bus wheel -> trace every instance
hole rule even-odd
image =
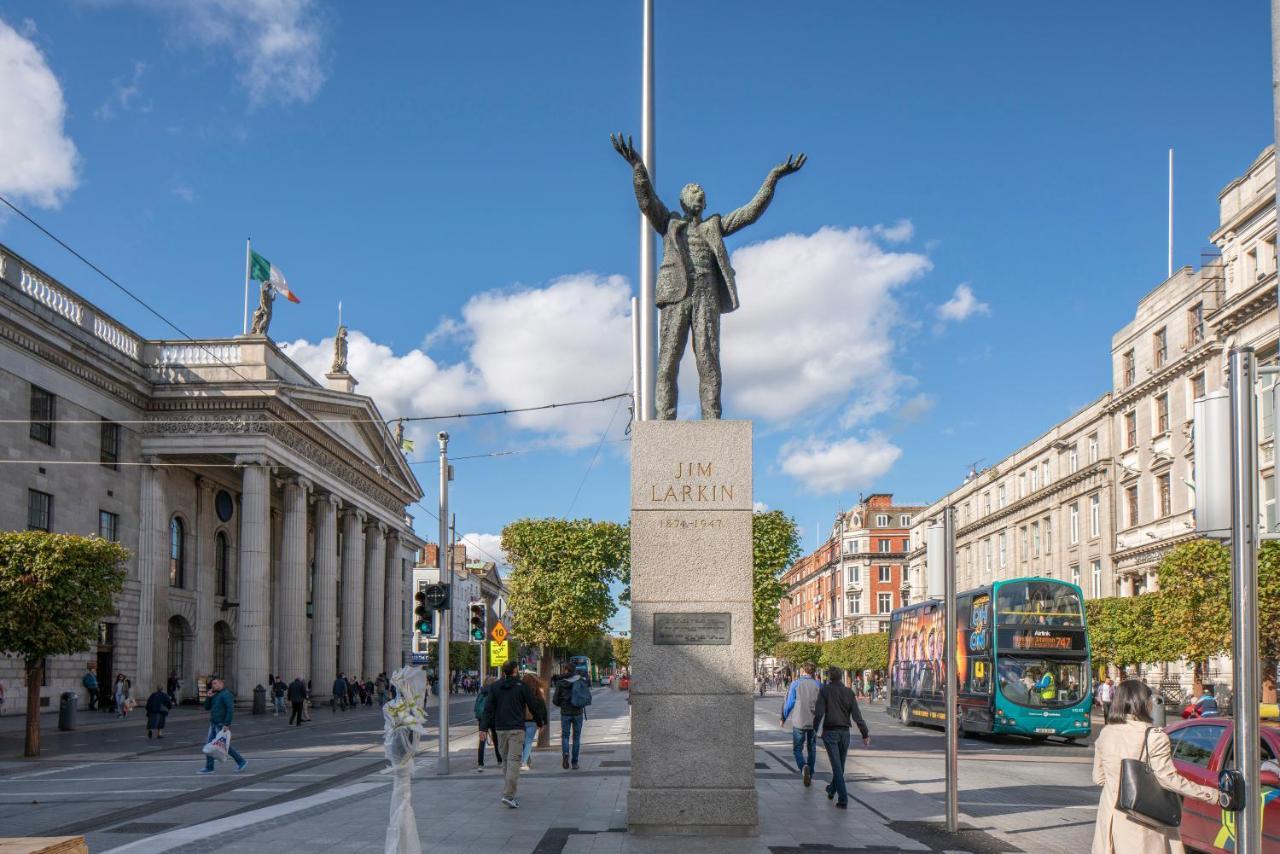
[[[912,722],[910,712],[909,703],[905,701],[900,704],[899,711],[900,722],[904,725],[911,726]]]

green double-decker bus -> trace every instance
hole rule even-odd
[[[1053,735],[1071,740],[1089,735],[1092,694],[1090,656],[1082,593],[1077,585],[1049,578],[1032,577],[999,581],[957,595],[957,636],[949,646],[955,653],[960,721],[964,732],[1019,734],[1039,741]],[[890,624],[890,681],[887,711],[905,723],[944,724],[946,716],[944,693],[946,675],[943,602],[931,599],[893,611]]]

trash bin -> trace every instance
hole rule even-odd
[[[1163,727],[1166,723],[1166,713],[1165,702],[1162,696],[1156,694],[1152,704],[1152,717],[1153,725],[1157,727]]]
[[[265,714],[266,710],[266,691],[265,687],[261,685],[257,685],[253,691],[252,714],[256,715]]]
[[[63,692],[60,696],[58,727],[60,731],[70,731],[75,728],[78,697],[74,692]]]

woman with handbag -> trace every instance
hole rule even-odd
[[[1116,687],[1106,720],[1107,725],[1100,733],[1094,745],[1093,781],[1103,787],[1098,807],[1092,854],[1184,854],[1178,828],[1181,818],[1181,795],[1211,803],[1218,803],[1218,789],[1195,783],[1182,777],[1172,763],[1170,740],[1163,730],[1153,726],[1151,714],[1152,691],[1143,681],[1127,678]]]

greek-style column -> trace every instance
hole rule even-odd
[[[307,630],[306,604],[307,600],[307,497],[312,485],[304,478],[294,477],[286,480],[283,488],[284,502],[281,567],[277,594],[279,598],[278,646],[280,651],[278,662],[279,672],[287,684],[300,675],[306,681],[310,673],[309,663],[310,643]]]
[[[388,527],[376,520],[370,520],[365,526],[365,570],[363,644],[363,675],[367,682],[385,670],[383,663],[383,624],[385,559],[385,535]]]
[[[331,494],[319,496],[315,504],[315,566],[312,595],[313,611],[311,645],[311,673],[313,685],[313,700],[321,700],[331,696],[331,688],[336,676],[337,640],[336,586],[337,582],[337,539],[336,508],[339,500]]]
[[[168,553],[168,515],[166,511],[162,471],[152,465],[143,465],[142,470],[140,505],[140,527],[137,559],[139,587],[138,639],[136,673],[132,675],[134,684],[140,686],[137,690],[145,691],[155,684],[155,650],[157,633],[155,627],[155,607],[157,580],[164,575],[163,571]]]
[[[235,463],[242,466],[241,526],[239,547],[238,612],[235,692],[238,704],[249,705],[252,701],[254,687],[265,683],[270,665],[268,659],[270,644],[269,630],[270,490],[271,461],[261,456],[238,456]]]
[[[386,579],[385,602],[383,610],[383,636],[384,640],[383,657],[383,669],[389,674],[401,666],[402,654],[402,634],[401,629],[404,609],[402,581],[402,551],[398,532],[392,531],[386,536]]]
[[[361,675],[363,634],[364,590],[364,543],[363,524],[366,516],[361,510],[347,509],[343,515],[343,541],[341,589],[340,669],[349,679]]]

